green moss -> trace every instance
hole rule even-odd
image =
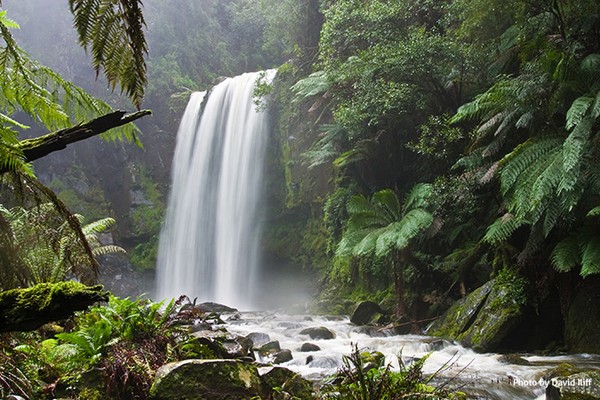
[[[0,330],[4,331],[19,330],[33,330],[46,323],[66,318],[75,312],[86,308],[96,302],[108,300],[108,293],[103,291],[102,285],[89,287],[77,282],[68,281],[56,283],[43,283],[27,289],[13,289],[0,293]]]

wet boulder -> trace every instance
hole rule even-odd
[[[305,342],[307,343],[303,343],[300,349],[301,352],[312,352],[321,350],[321,348],[319,346],[312,343],[311,343]]]
[[[262,383],[257,368],[254,364],[233,360],[201,360],[191,359],[167,364],[158,369],[154,382],[150,390],[150,400],[186,400],[209,399],[214,400],[237,399],[250,399],[254,397],[263,395]]]
[[[280,351],[281,351],[280,343],[279,342],[275,340],[264,344],[257,349],[256,349],[259,353],[260,355],[264,356],[274,354]]]
[[[246,340],[247,339],[252,343],[252,347],[255,349],[269,342],[271,342],[270,336],[268,334],[260,332],[252,332],[246,336]]]
[[[211,302],[205,302],[196,306],[198,309],[206,313],[233,313],[239,311],[236,309],[222,304]]]
[[[313,388],[311,382],[303,378],[298,374],[286,368],[280,367],[273,367],[260,376],[263,382],[265,392],[270,392],[274,399],[279,398],[309,399],[313,398]],[[278,388],[277,392],[273,392],[273,388]],[[289,397],[285,397],[286,393]]]
[[[307,335],[313,339],[335,339],[335,333],[325,327],[321,326],[319,327],[312,327],[306,328],[299,332],[302,335]]]
[[[509,280],[502,281],[492,280],[452,306],[441,318],[428,329],[427,334],[435,336],[439,336],[458,341],[463,345],[479,352],[491,352],[499,349],[520,324],[524,316],[526,307],[517,287]]]
[[[382,316],[386,314],[384,310],[377,303],[370,301],[363,301],[357,305],[349,321],[357,325],[364,325],[376,323]]]
[[[293,356],[291,350],[287,349],[284,349],[274,354],[273,359],[273,364],[281,364],[292,360]]]

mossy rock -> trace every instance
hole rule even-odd
[[[463,345],[470,347],[479,352],[488,352],[496,350],[501,343],[510,333],[513,329],[517,327],[523,316],[523,307],[514,301],[510,296],[510,293],[505,286],[495,285],[474,322],[464,334],[458,336],[458,338]]]
[[[298,374],[286,368],[280,367],[274,367],[261,376],[263,383],[264,391],[271,395],[276,391],[280,393],[286,393],[294,399],[310,399],[314,398],[313,393],[313,388],[311,382],[305,379]]]
[[[482,307],[491,291],[494,285],[494,280],[488,282],[471,293],[466,297],[457,301],[452,307],[437,320],[433,323],[427,331],[428,335],[444,337],[454,340],[468,329],[473,322],[479,311]]]
[[[573,299],[567,314],[565,321],[565,341],[568,348],[571,352],[582,353],[595,353],[600,354],[600,331],[598,328],[600,325],[600,291],[597,286],[590,285],[582,288]]]
[[[170,363],[163,366],[157,371],[155,380],[150,390],[150,399],[155,400],[198,400],[202,399],[221,400],[232,400],[249,399],[262,395],[262,388],[256,365],[235,360],[203,360],[191,359],[178,362]]]
[[[435,336],[439,336],[458,341],[463,345],[469,347],[478,352],[489,352],[498,350],[502,343],[520,323],[524,314],[524,306],[522,296],[515,295],[519,290],[518,286],[513,287],[509,281],[500,282],[496,280],[491,280],[449,309],[447,313],[442,316],[439,321],[431,326],[427,333]]]

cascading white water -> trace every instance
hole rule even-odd
[[[248,73],[226,80],[215,86],[206,99],[205,93],[193,93],[186,109],[179,128],[173,164],[172,185],[165,224],[160,237],[157,271],[157,299],[170,298],[183,294],[201,301],[214,301],[245,309],[252,308],[253,290],[256,285],[259,256],[258,251],[261,229],[259,210],[263,188],[264,155],[267,142],[267,117],[265,112],[258,110],[253,101],[255,81],[261,77],[268,81],[274,76],[275,70],[262,73]]]

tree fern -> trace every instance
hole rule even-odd
[[[505,241],[520,227],[526,224],[526,221],[520,219],[509,213],[507,213],[499,218],[493,223],[488,227],[485,235],[483,239],[484,241],[489,243],[496,244]]]

